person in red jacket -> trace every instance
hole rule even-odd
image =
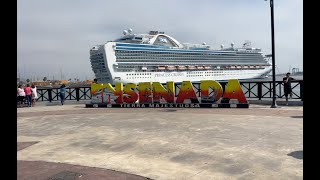
[[[25,95],[26,93],[27,103],[30,108],[31,107],[32,101],[32,92],[31,88],[29,84],[27,84],[27,85],[24,89]]]

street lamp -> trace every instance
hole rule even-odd
[[[271,33],[272,49],[272,74],[273,92],[273,96],[271,108],[275,108],[277,107],[276,100],[276,91],[275,68],[275,49],[274,32],[274,17],[273,0],[270,0],[271,16]],[[264,0],[266,1],[268,0]]]

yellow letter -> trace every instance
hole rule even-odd
[[[114,95],[117,96],[119,97],[115,100],[116,103],[121,104],[123,103],[123,83],[116,83],[115,87],[117,88],[114,90]],[[112,85],[111,87],[107,88],[111,91],[110,89],[112,88],[113,89]]]
[[[209,97],[209,88],[211,88],[213,89],[213,93],[215,101],[218,101],[223,94],[223,89],[220,83],[216,81],[210,80],[202,80],[200,84],[201,95],[201,99],[203,97]]]

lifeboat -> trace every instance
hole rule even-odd
[[[247,68],[249,67],[245,65],[244,68],[248,69]]]
[[[167,66],[166,69],[169,70],[175,70],[176,69],[175,66]]]
[[[237,69],[241,69],[241,66],[236,66]]]
[[[211,69],[211,67],[209,66],[204,66],[204,69]]]
[[[178,69],[181,70],[185,70],[187,68],[184,66],[178,66]]]
[[[205,67],[201,66],[197,66],[197,69],[203,69]]]
[[[188,66],[188,69],[196,69],[196,67],[194,66]]]
[[[147,67],[143,67],[140,69],[144,70],[147,70]]]
[[[159,71],[160,70],[164,70],[165,68],[165,66],[158,66]]]
[[[230,66],[231,69],[235,69],[235,66]]]
[[[251,65],[250,68],[254,68],[255,67]]]

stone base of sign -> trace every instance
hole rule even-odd
[[[98,103],[89,103],[84,106],[87,108],[249,108],[249,104],[247,103],[240,103],[236,104],[224,103],[217,104],[207,103],[183,103],[185,104],[179,103],[173,103],[175,104],[169,103],[149,103],[141,104],[137,103],[133,104],[116,104]]]

